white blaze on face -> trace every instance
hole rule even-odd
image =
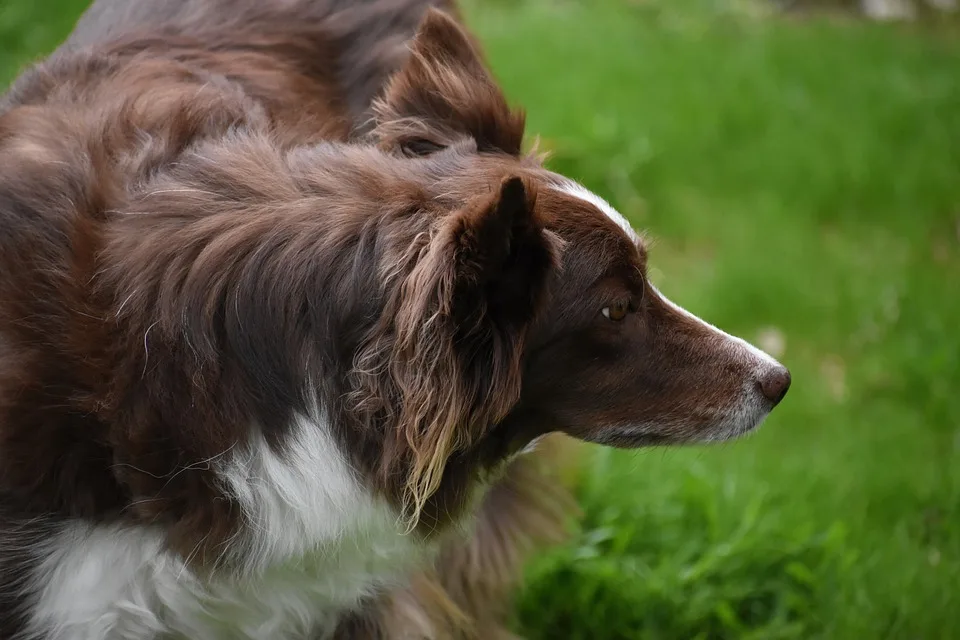
[[[731,349],[742,352],[744,357],[755,361],[757,370],[782,366],[778,361],[765,352],[746,341],[740,338],[727,333],[674,303],[665,296],[657,289],[651,285],[651,287],[665,304],[680,314],[697,323],[727,343]]]
[[[781,365],[768,354],[742,339],[731,335],[723,331],[672,302],[654,287],[657,294],[666,304],[681,314],[698,323],[728,343],[732,349],[742,351],[746,355],[752,356],[757,362],[758,368],[763,368]],[[634,241],[639,240],[639,236],[625,217],[602,198],[576,182],[566,181],[557,188],[564,193],[578,198],[595,206],[628,235]]]
[[[632,240],[639,241],[639,236],[625,217],[602,198],[576,182],[570,181],[566,181],[557,187],[559,191],[580,199],[591,204],[596,207],[623,230]]]

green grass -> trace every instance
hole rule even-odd
[[[757,435],[722,446],[625,452],[595,451],[579,488],[587,514],[574,543],[535,560],[517,607],[517,625],[529,639],[943,639],[960,637],[960,38],[953,28],[896,27],[826,19],[778,20],[727,9],[733,0],[473,0],[467,11],[509,96],[529,110],[529,126],[554,153],[553,165],[607,197],[653,238],[653,278],[672,298],[727,330],[753,340],[770,328],[782,334],[794,388]],[[17,63],[54,46],[79,3],[44,3],[8,0],[0,10],[0,78],[13,78]]]

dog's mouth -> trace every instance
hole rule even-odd
[[[661,446],[669,446],[729,441],[737,439],[756,431],[770,414],[776,403],[765,400],[751,399],[724,413],[705,421],[701,418],[687,421],[675,418],[661,423],[626,424],[612,425],[593,430],[582,438],[587,441],[616,448],[632,449]]]

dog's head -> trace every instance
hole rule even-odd
[[[573,181],[544,169],[536,157],[522,155],[523,114],[511,109],[489,73],[472,39],[456,22],[438,11],[431,11],[414,40],[408,62],[389,83],[375,109],[378,120],[371,136],[384,151],[434,163],[436,201],[448,202],[455,213],[448,217],[405,284],[404,303],[392,313],[404,351],[394,372],[408,402],[420,416],[408,438],[420,452],[415,495],[422,497],[435,488],[447,460],[495,433],[516,448],[547,431],[562,431],[584,440],[622,447],[718,440],[736,437],[756,427],[787,392],[791,374],[769,355],[703,321],[670,302],[647,278],[647,251],[641,238],[612,206]]]

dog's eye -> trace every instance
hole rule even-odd
[[[400,146],[403,154],[409,157],[421,157],[429,155],[443,149],[443,146],[426,139],[410,139],[402,142]]]
[[[601,312],[607,319],[617,322],[622,321],[627,315],[629,311],[629,303],[621,301],[613,304],[602,309]]]

